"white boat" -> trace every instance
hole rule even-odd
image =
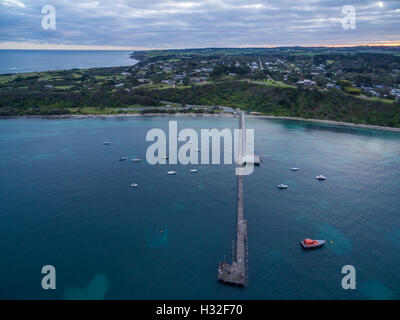
[[[316,176],[317,181],[318,180],[322,180],[320,181],[325,180],[328,179],[326,177],[322,175],[320,175]]]
[[[290,169],[292,170],[290,171],[298,171],[301,169],[299,168],[294,167]]]
[[[201,149],[196,149],[195,152],[199,152],[200,150]]]
[[[168,159],[168,156],[163,156],[160,158],[164,159]]]
[[[287,189],[288,187],[289,186],[284,184],[281,184],[277,185],[277,188],[280,189]]]
[[[196,169],[191,169],[190,171],[191,173],[195,173],[199,171]]]
[[[104,141],[104,145],[110,145],[111,143],[106,141],[105,143]]]
[[[132,182],[131,187],[133,187],[137,188],[138,186],[138,184],[134,183],[133,184]]]
[[[141,160],[142,159],[134,158],[136,159],[131,159],[132,162],[140,162]]]
[[[175,175],[176,173],[176,171],[168,171],[167,174],[170,175]]]

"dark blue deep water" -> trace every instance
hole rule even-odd
[[[20,73],[53,70],[60,70],[80,68],[107,67],[128,66],[133,65],[136,61],[129,58],[132,51],[115,51],[93,50],[0,50],[0,74]]]
[[[153,127],[167,129],[169,120],[178,119],[178,128],[237,128],[239,120],[232,118],[180,117],[128,117],[100,119],[0,119],[0,298],[47,299],[347,299],[400,299],[400,134],[276,120],[248,119],[247,126],[256,129],[256,151],[263,156],[264,163],[250,176],[245,178],[245,215],[248,220],[249,244],[249,287],[242,289],[217,284],[217,265],[225,256],[230,259],[232,240],[235,236],[236,210],[236,179],[233,165],[199,165],[197,174],[189,174],[190,166],[149,165],[145,162],[117,161],[122,156],[144,158],[149,142],[145,141],[146,132]],[[54,265],[57,272],[57,290],[47,292],[41,288],[41,267],[47,264]],[[343,290],[341,286],[341,268],[349,263],[357,270],[357,290]],[[328,240],[327,245],[319,250],[303,251],[298,242],[306,237]],[[282,192],[275,187],[280,183],[288,183],[289,189]],[[321,183],[314,178],[320,173],[329,178]],[[129,186],[133,181],[141,185],[137,190]],[[289,171],[294,166],[302,168],[298,173]],[[175,169],[178,175],[170,176],[165,173]],[[112,145],[104,146],[103,141],[110,141]]]

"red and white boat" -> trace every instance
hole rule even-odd
[[[326,241],[324,240],[317,240],[309,239],[305,239],[299,242],[301,243],[301,244],[304,249],[309,249],[321,247],[324,245]]]

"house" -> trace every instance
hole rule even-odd
[[[175,81],[171,80],[162,80],[161,82],[162,84],[173,85],[175,84]]]
[[[206,81],[206,77],[192,77],[194,78],[190,78],[190,83],[193,84],[203,84],[207,83]]]
[[[297,82],[297,84],[307,86],[315,86],[316,84],[316,82],[308,79],[303,79],[305,80],[301,80]]]
[[[374,88],[370,87],[361,86],[362,89],[367,91],[374,90],[372,89]]]

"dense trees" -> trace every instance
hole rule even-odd
[[[48,114],[59,114],[61,109],[65,113],[69,112],[66,108],[100,107],[123,107],[138,104],[146,106],[157,106],[160,104],[158,100],[148,96],[139,95],[130,93],[123,90],[119,90],[112,92],[100,90],[82,90],[77,92],[73,92],[60,90],[38,91],[30,91],[14,89],[13,91],[0,92],[0,115],[9,115],[30,114],[34,111],[34,114],[42,114],[49,112]]]
[[[304,89],[286,88],[252,84],[241,80],[181,89],[150,90],[152,91],[141,90],[139,94],[151,96],[156,99],[178,102],[188,104],[211,105],[222,105],[241,108],[245,110],[261,112],[265,114],[281,116],[289,116],[333,120],[385,126],[393,126],[400,127],[400,105],[396,103],[384,103],[377,101],[369,101],[349,96],[333,91],[321,91],[314,89]]]

